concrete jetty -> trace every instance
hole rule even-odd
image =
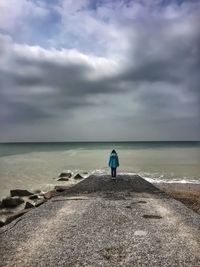
[[[22,267],[28,266],[32,267],[81,266],[90,266],[94,267],[107,266],[136,266],[140,267],[175,266],[195,267],[200,266],[200,215],[185,206],[180,202],[173,199],[142,178],[136,175],[119,175],[116,180],[112,180],[110,176],[103,176],[92,175],[74,186],[64,191],[58,196],[52,198],[42,205],[34,209],[0,229],[0,266],[5,267],[17,266]]]

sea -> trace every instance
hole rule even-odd
[[[74,175],[79,173],[86,177],[91,174],[98,174],[99,176],[111,173],[108,164],[109,156],[112,149],[116,150],[119,157],[120,165],[118,169],[118,173],[124,173],[137,174],[151,182],[156,183],[164,182],[173,183],[177,182],[182,183],[200,183],[200,142],[195,141],[191,142],[80,142],[26,143],[0,143],[0,198],[8,196],[10,190],[18,188],[22,189],[47,191],[52,189],[56,185],[70,185],[76,182],[73,178],[66,182],[58,182],[57,179],[60,173],[64,171],[70,172]]]

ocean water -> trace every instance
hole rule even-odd
[[[72,179],[68,182],[59,182],[54,178],[57,178],[60,172],[68,170],[75,174],[83,172],[103,174],[110,172],[108,165],[109,154],[113,148],[118,152],[120,162],[120,166],[117,173],[136,173],[147,179],[148,181],[157,182],[165,181],[170,182],[185,182],[200,183],[200,142],[118,142],[82,143],[20,143],[0,144],[0,198],[9,195],[9,189],[24,188],[31,190],[38,189],[45,191],[52,189],[55,185],[62,184],[71,184],[76,182]]]

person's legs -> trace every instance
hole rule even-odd
[[[111,176],[114,177],[117,175],[115,174],[116,172],[116,168],[111,168]]]
[[[114,168],[113,171],[113,177],[116,177],[116,168]]]

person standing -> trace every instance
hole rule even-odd
[[[119,165],[119,159],[116,151],[114,150],[112,150],[109,161],[109,164],[108,164],[111,169],[111,175],[112,177],[116,177],[116,172],[117,168]]]

